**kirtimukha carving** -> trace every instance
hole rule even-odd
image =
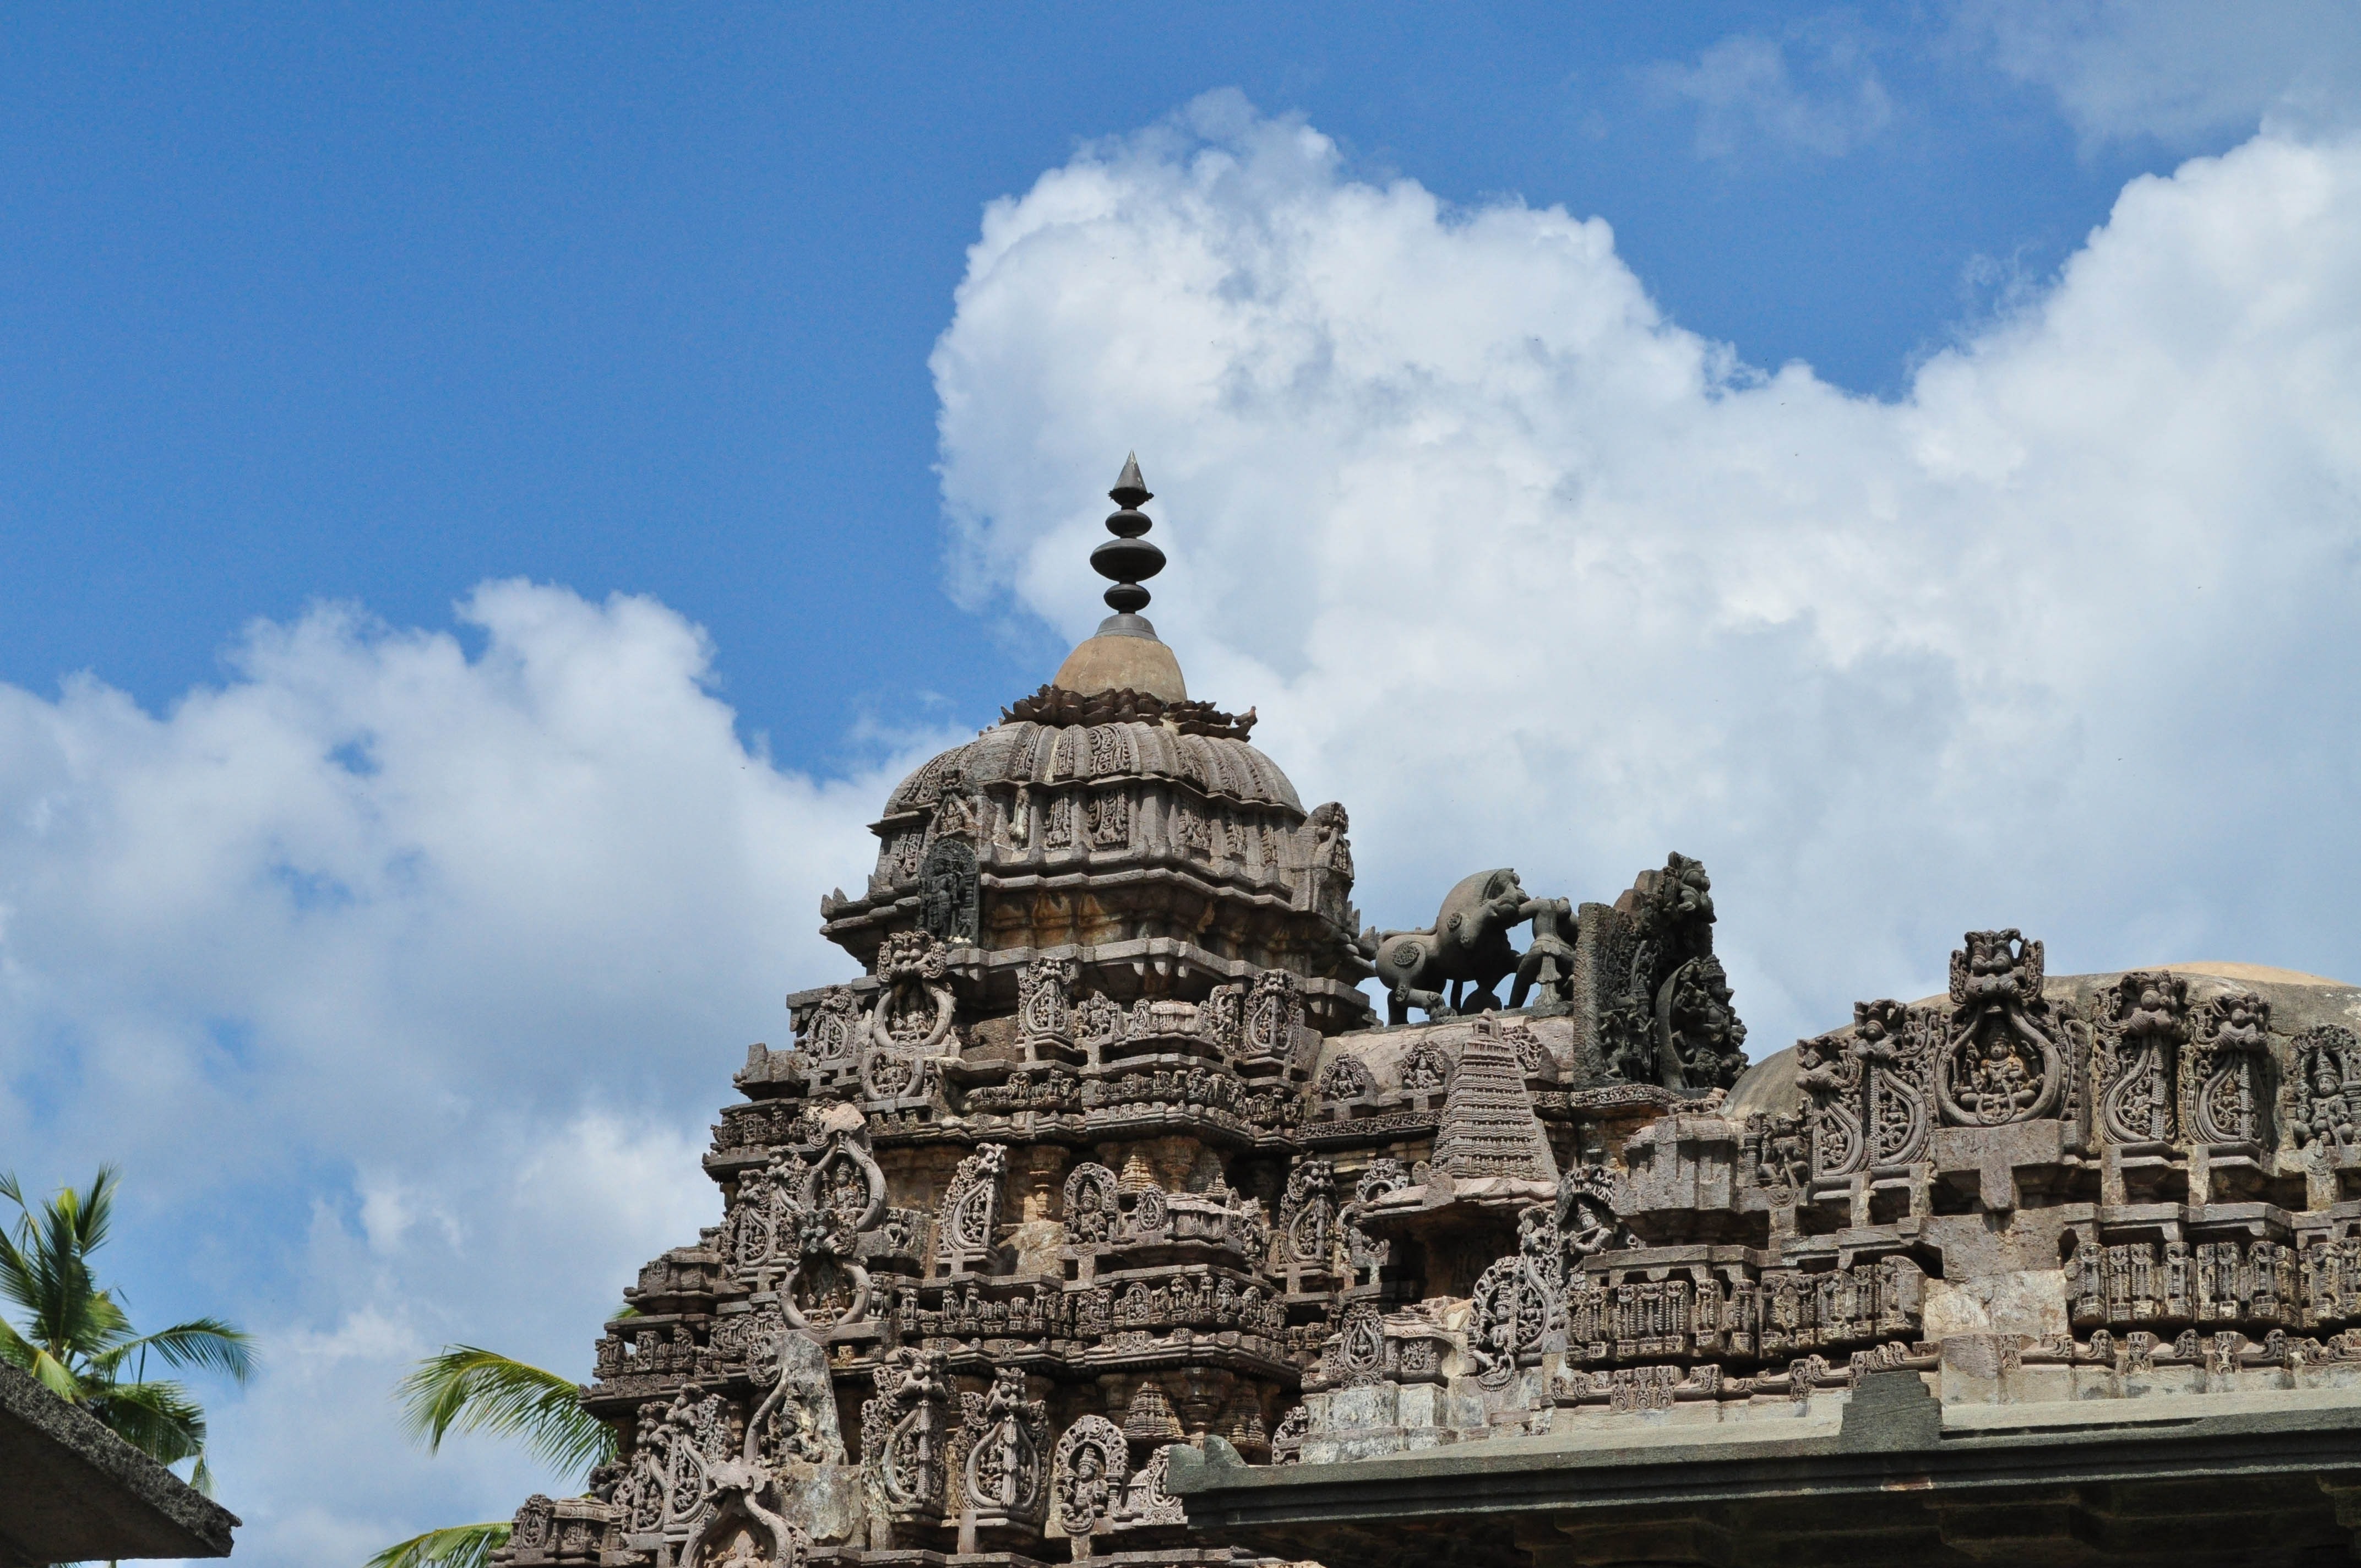
[[[2059,978],[2016,930],[1969,932],[1939,998],[1861,1001],[1845,1022],[1752,1066],[1715,938],[1714,889],[1702,863],[1675,853],[1609,903],[1532,897],[1505,868],[1462,880],[1425,927],[1356,938],[1346,811],[1333,802],[1308,811],[1240,718],[1191,697],[1147,620],[1146,488],[1127,464],[1105,560],[1122,603],[1050,685],[902,783],[888,800],[865,893],[824,900],[825,933],[850,959],[838,981],[789,997],[795,1047],[750,1049],[704,1161],[724,1199],[722,1223],[648,1264],[599,1341],[584,1405],[621,1439],[587,1498],[526,1500],[503,1568],[909,1563],[930,1552],[1014,1568],[1057,1552],[1115,1568],[1249,1568],[1190,1530],[1170,1445],[1309,1467],[1502,1431],[1611,1444],[1636,1418],[1710,1407],[1714,1423],[1825,1413],[1872,1373],[1985,1378],[1961,1400],[2123,1398],[2167,1386],[2271,1398],[2361,1373],[2361,992],[2275,971],[2181,968]],[[1388,999],[1380,1028],[1360,987],[1374,978]]]

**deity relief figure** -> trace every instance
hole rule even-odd
[[[1349,902],[1356,870],[1348,837],[1349,817],[1341,803],[1327,802],[1314,807],[1304,821],[1312,839],[1304,898],[1310,907],[1349,933],[1356,915]]]
[[[975,848],[969,840],[975,831],[973,820],[963,808],[952,829],[941,825],[950,815],[948,800],[945,813],[938,818],[939,836],[928,848],[920,865],[920,929],[928,936],[950,945],[972,945],[978,938],[980,925],[980,883]]]
[[[2290,1131],[2299,1147],[2314,1146],[2332,1150],[2353,1147],[2361,1135],[2361,1037],[2344,1025],[2323,1025],[2305,1031],[2294,1039],[2297,1088],[2296,1102],[2290,1119]]]
[[[2059,1114],[2066,1093],[2065,1055],[2042,993],[2043,946],[2011,930],[1968,933],[1964,947],[1952,954],[1950,996],[1954,1006],[1948,1038],[1938,1063],[1937,1090],[1945,1118],[1957,1125],[1998,1125]]]
[[[871,1042],[876,1048],[920,1053],[935,1050],[949,1035],[957,1003],[947,980],[948,954],[942,942],[915,931],[890,934],[880,946],[875,970],[881,985],[871,1020]]]
[[[1750,1129],[1760,1150],[1756,1169],[1759,1184],[1792,1195],[1800,1192],[1812,1174],[1809,1144],[1803,1117],[1793,1115],[1769,1115],[1756,1112],[1750,1119]]]
[[[1439,1045],[1432,1040],[1422,1040],[1402,1057],[1399,1071],[1400,1085],[1404,1090],[1413,1091],[1439,1091],[1446,1087],[1451,1072],[1451,1060]]]
[[[1128,1449],[1121,1429],[1104,1416],[1088,1415],[1078,1419],[1061,1437],[1056,1450],[1052,1485],[1059,1524],[1073,1541],[1072,1554],[1078,1560],[1090,1554],[1090,1537],[1110,1521],[1120,1506],[1129,1476]]]
[[[1617,1213],[1613,1198],[1613,1177],[1601,1166],[1586,1166],[1563,1177],[1554,1223],[1555,1234],[1565,1268],[1571,1268],[1591,1255],[1639,1245],[1637,1238]],[[1520,1225],[1532,1223],[1530,1212]]]
[[[1281,1198],[1278,1233],[1281,1255],[1279,1265],[1282,1271],[1314,1270],[1328,1267],[1334,1245],[1333,1227],[1335,1217],[1333,1167],[1326,1159],[1301,1158],[1291,1168]]]
[[[1726,972],[1718,959],[1709,954],[1682,963],[1658,993],[1656,1033],[1660,1076],[1668,1087],[1695,1089],[1729,1086],[1744,1066],[1745,1026],[1736,1016]]]
[[[1063,1191],[1063,1222],[1069,1245],[1095,1245],[1110,1241],[1119,1215],[1117,1205],[1117,1178],[1110,1168],[1091,1161],[1078,1165],[1068,1177]]]

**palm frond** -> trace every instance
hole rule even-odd
[[[44,1387],[69,1403],[82,1403],[90,1391],[90,1385],[78,1376],[71,1366],[49,1354],[46,1349],[35,1346],[30,1365],[25,1368]]]
[[[368,1561],[367,1568],[486,1568],[491,1552],[507,1543],[512,1528],[510,1522],[471,1524],[432,1530],[389,1547]]]
[[[16,1205],[18,1220],[0,1240],[0,1294],[25,1312],[22,1336],[63,1360],[93,1354],[130,1336],[129,1323],[119,1304],[95,1283],[88,1255],[104,1242],[110,1230],[116,1171],[103,1166],[86,1190],[63,1189],[35,1207],[27,1203],[14,1175],[0,1182],[0,1194]]]
[[[94,1367],[110,1374],[132,1355],[151,1350],[169,1365],[177,1367],[201,1367],[224,1372],[243,1384],[253,1369],[253,1336],[220,1320],[208,1317],[193,1320],[148,1334],[118,1342],[91,1358]]]
[[[406,1431],[434,1452],[449,1433],[481,1431],[522,1440],[528,1451],[560,1473],[575,1477],[612,1458],[617,1448],[614,1430],[581,1409],[577,1385],[558,1375],[477,1346],[455,1345],[421,1362],[396,1389]]]
[[[4,1319],[0,1319],[0,1361],[22,1369],[30,1369],[39,1351]]]
[[[88,1393],[84,1408],[115,1432],[160,1463],[168,1464],[203,1453],[207,1426],[202,1409],[180,1384],[167,1381],[101,1384]]]

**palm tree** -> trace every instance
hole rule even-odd
[[[115,1293],[99,1286],[90,1257],[107,1239],[118,1172],[103,1166],[86,1189],[64,1188],[36,1207],[27,1202],[14,1174],[0,1174],[0,1194],[17,1208],[16,1222],[0,1235],[0,1298],[22,1315],[16,1324],[0,1316],[0,1358],[27,1371],[60,1398],[82,1407],[116,1433],[162,1464],[192,1458],[192,1483],[210,1493],[213,1479],[204,1454],[206,1422],[203,1409],[181,1382],[145,1376],[149,1354],[169,1367],[223,1371],[242,1384],[252,1369],[253,1347],[249,1335],[217,1318],[198,1318],[148,1334],[137,1333]]]
[[[453,1345],[420,1363],[396,1389],[406,1431],[434,1453],[449,1433],[481,1431],[522,1440],[529,1453],[562,1474],[583,1475],[614,1458],[617,1447],[615,1430],[582,1410],[575,1383],[564,1376],[478,1346]],[[492,1552],[507,1543],[511,1526],[504,1520],[436,1529],[398,1543],[371,1558],[367,1568],[483,1568]]]

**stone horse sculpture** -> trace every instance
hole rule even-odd
[[[1520,956],[1510,941],[1509,932],[1532,914],[1532,904],[1513,870],[1502,868],[1463,878],[1444,897],[1433,928],[1365,934],[1364,947],[1370,948],[1378,978],[1388,990],[1389,1024],[1406,1024],[1411,1005],[1422,1008],[1433,1017],[1450,1016],[1474,1006],[1499,1006],[1494,988],[1518,970]]]

